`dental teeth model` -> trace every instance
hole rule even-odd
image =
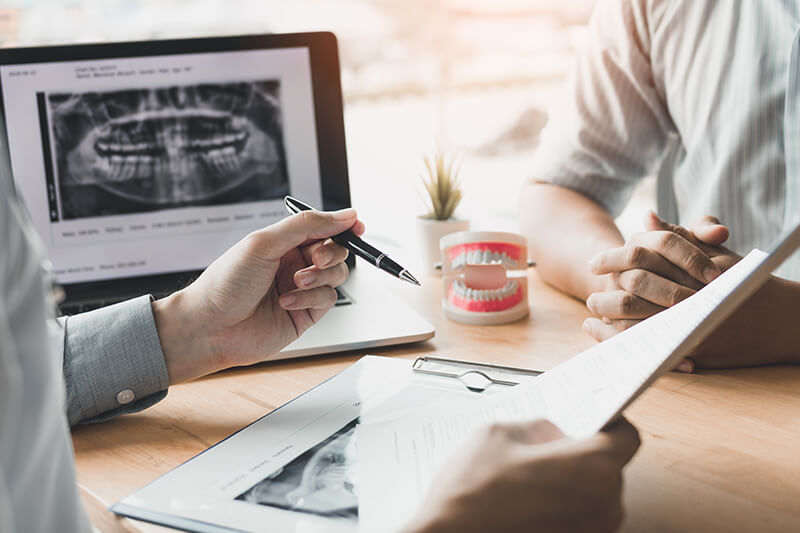
[[[529,312],[527,293],[527,244],[525,238],[518,234],[502,232],[481,232],[468,231],[450,234],[441,239],[442,271],[444,287],[443,306],[445,316],[454,321],[477,325],[486,325],[507,323],[526,317]]]

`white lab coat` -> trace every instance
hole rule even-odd
[[[15,198],[8,176],[0,176],[0,533],[74,533],[92,531],[80,501],[76,483],[74,457],[64,405],[64,384],[61,370],[64,338],[63,331],[55,319],[51,291],[52,277],[48,275],[42,247],[31,224]]]

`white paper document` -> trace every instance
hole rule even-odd
[[[594,434],[622,413],[625,407],[662,374],[674,366],[706,332],[701,330],[714,327],[713,321],[706,320],[720,305],[723,300],[764,262],[767,254],[755,249],[737,264],[690,298],[585,351],[529,382],[503,393],[465,405],[385,422],[360,424],[356,430],[359,482],[359,529],[364,532],[395,531],[408,522],[426,495],[431,481],[445,460],[466,441],[475,430],[496,421],[549,419],[570,437],[583,438]],[[735,307],[739,302],[726,301],[726,306]],[[765,278],[768,273],[758,273]]]

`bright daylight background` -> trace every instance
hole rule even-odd
[[[594,0],[65,0],[0,0],[0,42],[6,46],[294,31],[329,30],[339,36],[346,119],[346,128],[353,200],[373,239],[395,246],[413,242],[414,216],[424,213],[421,191],[422,156],[439,146],[461,158],[464,198],[458,214],[471,219],[473,229],[513,229],[518,189],[530,172],[529,164],[549,108],[553,105],[575,52],[583,39]],[[653,201],[652,183],[643,186],[620,222],[626,230],[638,229],[641,214]]]

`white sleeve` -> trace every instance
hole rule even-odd
[[[582,193],[598,203],[614,215],[618,214],[627,202],[634,187],[640,179],[653,173],[665,153],[669,133],[675,129],[662,94],[655,81],[650,61],[650,36],[655,23],[651,2],[644,0],[599,0],[590,22],[588,39],[578,55],[561,104],[552,113],[536,155],[530,179],[556,184]]]
[[[15,347],[11,342],[12,338],[9,330],[6,309],[2,297],[0,297],[0,354],[0,531],[9,532],[15,531],[14,508],[12,504],[12,497],[9,485],[10,477],[11,447],[14,443],[13,435],[15,432],[12,428],[16,427],[19,422],[19,389],[21,385],[21,373],[17,360]]]
[[[35,234],[9,192],[5,175],[0,177],[0,263],[0,530],[24,533],[53,532],[84,533],[91,529],[78,494],[72,445],[63,406],[64,392],[61,370],[58,364],[58,340],[61,336],[48,329],[48,322],[54,326],[52,303],[48,303],[42,264],[43,255]]]

